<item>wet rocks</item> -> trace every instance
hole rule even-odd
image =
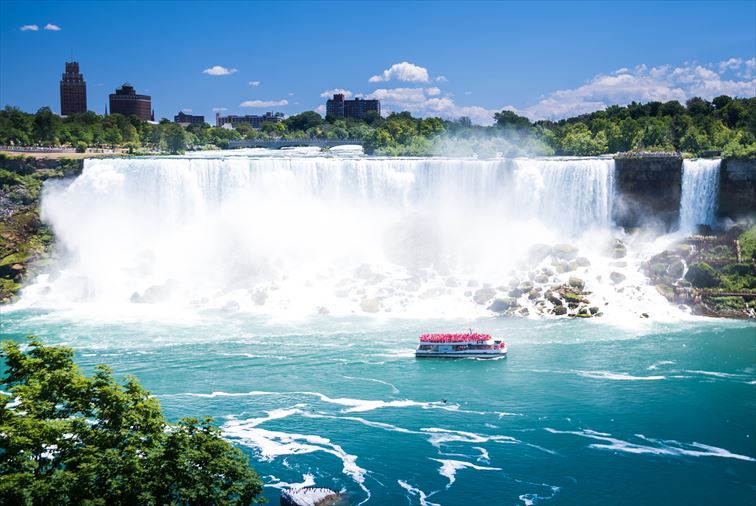
[[[610,273],[610,278],[613,283],[616,284],[622,283],[626,278],[626,276],[620,272],[614,271]]]
[[[557,244],[552,248],[551,253],[553,257],[563,260],[572,260],[576,258],[578,252],[578,248],[570,244]]]
[[[513,308],[517,307],[517,299],[510,297],[501,297],[495,299],[488,309],[496,313],[503,313]]]
[[[494,289],[489,287],[484,287],[475,291],[474,296],[473,294],[473,299],[476,303],[481,305],[486,303],[494,297],[496,293]]]
[[[568,283],[570,287],[577,288],[575,289],[581,290],[585,287],[585,283],[583,279],[579,278],[580,277],[571,276],[569,279]]]

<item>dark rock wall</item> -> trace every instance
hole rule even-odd
[[[730,218],[735,220],[750,215],[756,214],[756,159],[724,159],[720,171],[720,188],[718,214],[720,218]]]
[[[615,200],[613,208],[613,219],[617,225],[627,228],[646,226],[662,227],[666,231],[675,229],[679,220],[679,211],[681,192],[682,159],[678,157],[653,157],[619,158],[615,160]]]

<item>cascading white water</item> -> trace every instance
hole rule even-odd
[[[486,306],[473,303],[471,295],[482,286],[496,287],[528,277],[527,252],[534,243],[580,243],[582,255],[603,254],[610,237],[614,168],[613,159],[475,159],[332,157],[257,153],[253,156],[86,160],[83,174],[69,185],[48,187],[43,198],[43,218],[52,226],[63,252],[58,267],[23,292],[23,305],[54,308],[86,303],[101,308],[145,306],[139,302],[195,308],[223,308],[287,314],[386,312],[417,315],[481,315]]]
[[[714,226],[716,222],[716,213],[718,204],[720,160],[695,159],[695,160],[683,160],[682,177],[682,188],[680,206],[680,230],[686,233],[693,233],[698,225]]]

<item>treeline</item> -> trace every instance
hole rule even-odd
[[[676,101],[640,103],[610,107],[604,110],[559,121],[531,121],[510,111],[495,113],[493,126],[485,127],[473,124],[469,119],[414,118],[409,112],[393,113],[386,117],[371,113],[363,120],[324,118],[312,110],[294,115],[281,122],[265,122],[259,130],[240,124],[234,129],[218,128],[207,125],[192,125],[185,129],[165,119],[158,124],[150,123],[136,117],[127,118],[117,114],[101,116],[91,112],[61,118],[44,107],[32,115],[7,106],[0,113],[0,144],[26,146],[71,146],[82,152],[88,147],[124,148],[132,152],[144,151],[177,153],[190,149],[226,148],[231,140],[251,139],[255,140],[316,138],[361,140],[368,153],[388,155],[469,154],[489,151],[510,155],[566,155],[585,156],[637,151],[681,152],[699,156],[717,152],[726,157],[756,157],[756,98],[735,98],[720,96],[710,101],[695,97],[683,105]]]

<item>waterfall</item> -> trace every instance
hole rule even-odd
[[[25,296],[44,306],[77,302],[116,304],[135,302],[176,301],[200,306],[214,300],[250,298],[261,307],[274,296],[287,305],[350,304],[362,297],[394,298],[397,311],[417,300],[430,302],[469,282],[505,283],[533,243],[574,242],[590,230],[610,228],[615,161],[608,159],[496,159],[332,157],[277,154],[248,156],[87,159],[82,174],[68,186],[46,187],[42,205],[43,219],[53,227],[64,257],[40,290],[27,290]],[[365,285],[351,286],[357,279]]]
[[[696,159],[683,161],[682,176],[682,189],[680,205],[680,230],[689,233],[695,232],[698,225],[714,226],[716,222],[716,214],[718,203],[720,164],[722,160],[712,160]]]

